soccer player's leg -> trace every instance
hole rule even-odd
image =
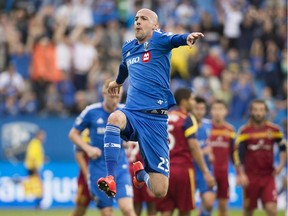
[[[145,170],[137,173],[136,177],[138,181],[144,181],[149,189],[151,190],[156,197],[164,197],[168,191],[169,179],[168,180],[169,172],[169,148],[168,143],[167,120],[167,116],[163,115],[147,115],[142,117],[138,124],[138,134],[140,151],[143,159],[144,163]]]
[[[88,185],[91,195],[91,196],[94,201],[97,208],[101,211],[101,215],[112,215],[113,198],[109,197],[98,188],[95,182],[100,178],[98,177],[105,175],[105,171],[104,171],[97,169],[99,167],[94,167],[92,170],[92,166],[89,170],[90,173],[89,178]]]
[[[100,190],[104,191],[108,196],[113,197],[116,195],[116,191],[115,174],[117,163],[118,158],[121,147],[120,130],[125,128],[126,124],[126,117],[124,113],[118,110],[114,112],[109,116],[105,132],[104,139],[104,154],[107,171],[107,176],[102,178],[98,179],[97,183]]]
[[[71,216],[81,216],[85,215],[85,213],[91,200],[91,198],[88,186],[86,181],[82,173],[80,173],[77,183],[78,185],[77,195],[75,201],[76,206],[73,212],[72,212]]]
[[[264,187],[261,195],[261,199],[265,210],[268,216],[276,216],[277,214],[277,192],[275,182],[275,180],[273,176],[266,176],[262,178],[262,179]]]
[[[212,215],[212,211],[215,199],[216,198],[215,191],[213,188],[209,188],[206,183],[203,175],[199,167],[196,164],[194,165],[195,169],[196,181],[196,185],[197,189],[199,189],[201,200],[201,205],[199,213],[199,216],[210,216]]]
[[[248,175],[249,184],[248,185],[246,188],[243,188],[243,200],[244,198],[243,204],[244,216],[252,216],[254,211],[257,207],[257,201],[260,196],[261,188],[260,182],[257,180],[259,180],[256,176]]]
[[[217,185],[217,190],[218,208],[218,215],[221,216],[228,216],[228,207],[229,191],[228,172],[226,171],[216,171],[215,174]]]

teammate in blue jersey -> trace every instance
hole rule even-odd
[[[158,30],[158,18],[156,13],[148,9],[141,9],[136,14],[134,23],[135,39],[129,41],[124,44],[122,48],[122,60],[117,78],[109,84],[108,91],[111,95],[118,95],[121,86],[129,75],[129,86],[127,96],[126,106],[122,109],[112,113],[109,117],[104,139],[104,152],[107,169],[107,176],[99,179],[98,184],[99,188],[104,191],[108,195],[115,195],[116,191],[114,179],[118,160],[118,155],[121,148],[120,141],[120,132],[122,137],[128,140],[134,140],[139,142],[141,155],[144,162],[144,166],[138,161],[133,164],[134,174],[133,182],[136,187],[141,187],[146,183],[156,197],[164,197],[167,193],[168,188],[169,166],[169,154],[167,124],[167,110],[171,107],[175,105],[175,100],[173,95],[170,90],[170,64],[171,50],[177,47],[187,45],[192,46],[198,38],[205,36],[200,32],[181,34],[164,33]]]
[[[193,113],[197,119],[198,125],[198,130],[196,135],[204,156],[204,159],[209,170],[212,174],[212,165],[213,155],[211,147],[207,145],[207,140],[209,136],[212,126],[212,122],[208,119],[204,118],[206,114],[207,106],[205,99],[200,97],[195,97],[195,101],[196,103],[193,109]],[[197,163],[194,163],[194,167],[196,179],[196,188],[199,190],[201,199],[201,204],[199,216],[212,216],[212,210],[215,199],[215,192],[212,188],[207,185],[203,175]]]
[[[113,199],[100,191],[95,182],[102,176],[106,174],[105,159],[102,153],[104,149],[104,142],[103,144],[105,127],[110,113],[120,108],[119,102],[121,98],[121,94],[113,96],[104,91],[108,88],[109,80],[104,84],[103,91],[103,96],[104,100],[103,103],[96,103],[86,107],[76,119],[72,128],[70,131],[69,136],[72,142],[85,151],[90,158],[88,166],[89,173],[88,182],[89,189],[95,201],[97,206],[101,211],[101,215],[112,215]],[[128,162],[125,153],[124,149],[121,149],[119,153],[118,160],[116,167],[117,170],[115,174],[118,192],[116,198],[120,209],[125,216],[135,216],[135,213],[133,205],[133,192]],[[90,139],[90,145],[86,144],[81,137],[81,132],[88,127],[90,134],[89,132]],[[121,144],[120,140],[117,145]]]

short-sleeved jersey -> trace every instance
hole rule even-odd
[[[196,135],[197,139],[201,149],[205,148],[207,146],[207,142],[211,132],[212,127],[212,123],[211,120],[204,118],[201,121],[201,125],[198,125],[198,129]],[[207,165],[211,164],[209,162],[208,155],[205,155],[204,158]],[[198,166],[196,162],[194,165],[194,166]],[[209,165],[208,167],[210,167]]]
[[[213,162],[213,166],[214,172],[221,171],[227,171],[228,173],[229,158],[232,158],[232,155],[235,137],[235,131],[232,125],[231,125],[226,122],[224,124],[220,126],[215,126],[217,125],[213,124],[212,125],[211,133],[208,140],[208,144],[212,147],[214,158]]]
[[[274,170],[273,165],[274,160],[273,149],[273,145],[280,142],[283,138],[283,134],[277,125],[267,122],[261,127],[256,127],[252,124],[248,123],[240,128],[236,140],[236,149],[240,144],[244,144],[244,155],[243,162],[244,168],[246,173],[250,174],[265,175],[271,175]],[[238,164],[239,162],[235,157],[235,163]]]
[[[109,118],[110,113],[105,111],[102,103],[96,103],[91,105],[90,105],[85,108],[76,119],[73,127],[78,130],[82,132],[83,130],[87,128],[89,129],[90,145],[97,147],[102,150],[102,155],[98,158],[95,160],[90,159],[89,163],[93,166],[95,171],[100,170],[104,170],[106,169],[104,156],[104,134],[107,122],[108,116]],[[121,148],[118,162],[118,166],[122,166],[123,164],[127,164],[127,159],[125,153],[124,148]],[[122,105],[118,105],[118,108],[122,108]]]
[[[207,145],[207,141],[210,135],[212,127],[212,123],[211,120],[204,118],[201,121],[201,125],[198,125],[198,129],[196,135],[198,141],[201,148],[202,149],[206,147]]]
[[[122,64],[127,66],[129,77],[129,85],[126,103],[126,108],[130,110],[142,110],[163,109],[167,109],[174,105],[175,105],[175,100],[173,95],[170,90],[170,64],[171,50],[176,47],[172,42],[172,38],[176,35],[167,33],[163,33],[157,30],[153,32],[152,37],[146,42],[140,45],[136,39],[126,42],[122,48]],[[183,36],[183,46],[186,41]]]
[[[170,166],[177,164],[183,166],[192,167],[192,155],[189,148],[188,144],[187,139],[194,138],[196,139],[196,134],[198,126],[195,117],[182,112],[180,109],[176,109],[168,113],[168,127],[169,137],[170,159]]]

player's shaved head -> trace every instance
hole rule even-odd
[[[142,14],[147,16],[151,19],[154,24],[157,24],[158,22],[158,18],[157,14],[153,11],[149,9],[145,8],[144,8],[142,9],[141,9],[137,12],[136,17],[138,13],[139,14]]]

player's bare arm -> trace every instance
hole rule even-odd
[[[188,139],[188,144],[194,160],[195,160],[202,172],[205,180],[206,182],[209,187],[213,187],[215,184],[215,180],[213,176],[210,173],[207,167],[205,162],[204,161],[202,152],[200,148],[197,140],[195,139]]]
[[[81,136],[80,131],[79,131],[74,128],[72,128],[69,133],[69,137],[71,141],[86,152],[89,157],[89,158],[94,159],[98,158],[102,153],[100,149],[87,144],[87,143],[83,141]]]
[[[190,33],[187,38],[187,45],[191,48],[194,43],[200,38],[204,37],[204,34],[200,32],[192,32],[194,33]]]

